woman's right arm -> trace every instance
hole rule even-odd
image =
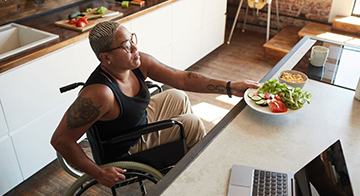
[[[90,128],[92,124],[107,114],[111,107],[112,100],[114,97],[110,89],[97,85],[92,85],[92,88],[85,87],[66,112],[55,131],[52,137],[51,142],[52,145],[67,161],[83,171],[95,179],[101,184],[111,187],[117,183],[120,179],[125,179],[125,175],[122,175],[125,171],[119,168],[112,167],[106,169],[102,169],[90,159],[88,157],[77,143],[78,139]]]

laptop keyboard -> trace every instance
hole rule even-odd
[[[260,170],[255,169],[254,173],[253,186],[253,190],[252,195],[255,196],[270,196],[274,195],[279,196],[287,196],[288,192],[287,187],[287,182],[288,178],[287,174],[268,171]]]

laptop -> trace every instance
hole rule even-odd
[[[340,140],[338,140],[327,148],[320,154],[294,174],[279,171],[275,171],[239,165],[234,164],[232,167],[227,196],[268,195],[295,196],[326,196],[330,195],[339,196],[352,196],[353,193],[342,149]]]

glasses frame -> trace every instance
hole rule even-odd
[[[122,48],[128,53],[132,53],[133,49],[133,45],[135,45],[136,47],[138,40],[137,42],[137,37],[135,33],[132,33],[130,39],[126,40],[122,42],[121,46],[110,49],[105,51],[106,52],[110,52],[117,49],[122,49]],[[128,41],[130,44],[130,52],[129,50],[126,46],[125,48],[125,45]],[[134,40],[135,37],[135,42]]]

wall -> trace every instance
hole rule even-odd
[[[347,0],[346,4],[343,0],[278,0],[279,12],[280,29],[288,25],[292,25],[302,27],[306,25],[310,21],[318,22],[323,23],[328,23],[332,20],[335,15],[343,14],[345,10],[349,10],[349,5],[352,6],[353,0]],[[246,29],[265,33],[266,29],[267,12],[268,6],[267,4],[263,9],[260,10],[257,17],[255,18],[256,12],[249,10],[247,21]],[[228,18],[232,22],[235,17],[236,12],[239,4],[239,0],[228,0]],[[271,19],[271,23],[272,33],[277,32],[273,29],[276,29],[276,0],[272,0],[271,13],[272,11]],[[243,28],[242,24],[244,20],[247,3],[247,1],[245,0],[244,1],[238,20],[238,27]]]
[[[60,0],[62,1],[54,0],[44,0],[44,4],[40,5],[35,4],[33,0],[1,0],[0,3],[0,25],[14,21],[29,17],[35,15],[58,8],[68,5],[83,1],[85,0]],[[40,2],[43,0],[41,0],[36,0]]]
[[[333,0],[330,13],[328,22],[332,22],[335,16],[340,15],[346,16],[350,16],[353,8],[354,0]]]

